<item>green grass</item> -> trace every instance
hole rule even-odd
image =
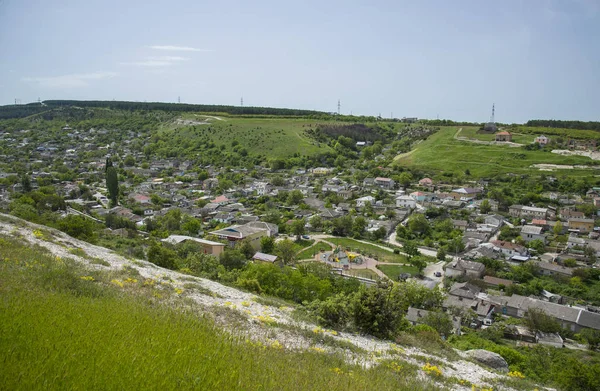
[[[453,139],[458,127],[442,127],[442,129],[423,142],[417,145],[413,151],[400,155],[396,158],[395,163],[416,169],[436,171],[461,175],[468,169],[473,177],[487,177],[496,175],[503,172],[518,174],[531,174],[550,173],[531,167],[534,164],[543,163],[569,165],[594,165],[598,163],[586,157],[576,156],[564,156],[542,151],[528,151],[521,147],[513,147],[498,145],[482,145]],[[571,177],[581,177],[593,175],[593,170],[575,169],[573,170],[554,170],[553,174],[567,175]]]
[[[319,123],[330,123],[332,122],[306,119],[286,118],[251,118],[230,116],[223,117],[222,121],[209,119],[210,125],[183,126],[172,124],[162,130],[171,136],[188,140],[192,142],[197,138],[208,138],[218,146],[223,145],[230,149],[232,141],[236,141],[252,155],[264,155],[271,158],[287,158],[298,152],[308,156],[329,151],[332,149],[325,144],[317,142],[305,134],[305,130],[316,127]],[[201,115],[187,114],[186,118],[200,120],[207,117]]]
[[[382,262],[403,263],[407,263],[408,261],[405,255],[399,254],[394,254],[393,251],[388,251],[374,245],[360,242],[349,238],[329,238],[326,240],[337,245],[341,245],[344,249],[348,248],[352,251],[359,253],[366,256],[371,256]]]
[[[297,260],[313,259],[315,254],[319,252],[320,252],[320,250],[328,251],[332,250],[331,246],[323,242],[318,242],[317,244],[300,252],[296,257]]]
[[[379,269],[391,279],[398,282],[398,277],[403,273],[408,273],[413,276],[418,274],[418,270],[416,267],[405,265],[378,265],[377,268]]]
[[[41,249],[27,247],[13,239],[0,238],[0,364],[0,388],[10,390],[87,389],[118,390],[129,389],[296,390],[433,389],[433,387],[401,372],[395,372],[383,366],[367,369],[346,364],[339,356],[310,351],[294,351],[244,340],[226,333],[207,316],[199,316],[198,308],[173,293],[160,300],[156,294],[160,286],[145,286],[142,280],[126,283],[123,288],[109,281],[116,277],[125,280],[127,270],[115,274],[86,270],[73,261],[55,258]]]

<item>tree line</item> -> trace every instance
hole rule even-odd
[[[541,120],[531,120],[527,121],[526,126],[538,127],[561,128],[571,129],[588,130],[593,130],[600,131],[600,122],[596,121],[592,121],[584,122],[586,121],[568,120]]]

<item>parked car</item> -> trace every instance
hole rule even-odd
[[[441,277],[442,275],[442,273],[438,271],[439,272],[435,272],[434,275],[436,277]]]
[[[310,239],[309,235],[303,235],[300,237],[304,240],[308,240]]]

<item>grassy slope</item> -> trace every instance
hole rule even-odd
[[[231,142],[235,140],[252,155],[263,155],[274,158],[284,158],[292,156],[296,152],[302,155],[312,155],[332,150],[326,145],[315,141],[304,134],[304,130],[308,129],[311,125],[314,129],[320,121],[307,119],[277,118],[249,118],[228,116],[230,117],[219,117],[223,120],[209,119],[211,125],[195,125],[196,132],[190,126],[183,126],[172,124],[162,130],[166,132],[175,132],[192,138],[200,136],[207,137],[218,146],[223,145],[231,148]],[[204,119],[202,115],[189,115],[184,118],[195,119]]]
[[[594,163],[590,158],[575,156],[565,156],[539,151],[529,151],[519,148],[497,145],[481,145],[453,139],[458,129],[454,127],[444,127],[438,132],[416,146],[414,150],[409,153],[397,157],[396,163],[420,169],[461,173],[468,169],[474,177],[490,176],[499,173],[532,174],[541,172],[537,169],[529,167],[533,164],[539,163],[584,165]],[[562,174],[572,176],[592,176],[593,170],[555,170],[554,174]]]
[[[224,332],[209,319],[198,315],[197,309],[176,298],[172,301],[157,299],[140,281],[119,289],[109,282],[112,277],[97,271],[91,272],[68,260],[57,259],[38,249],[32,249],[12,239],[0,238],[0,355],[0,389],[20,390],[53,389],[169,389],[260,390],[278,389],[301,390],[428,389],[428,385],[416,382],[407,374],[379,366],[368,370],[345,364],[340,357],[314,352],[299,352],[245,341]],[[80,279],[89,274],[94,277],[95,281]]]

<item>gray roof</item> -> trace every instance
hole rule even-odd
[[[277,260],[277,256],[259,252],[258,252],[254,254],[253,259],[262,261],[266,262],[270,262],[272,263],[276,261]]]
[[[456,283],[451,286],[449,293],[451,295],[469,299],[474,299],[481,290],[479,287],[468,282],[462,283]]]
[[[585,310],[581,310],[578,317],[577,322],[580,326],[587,327],[595,329],[600,329],[600,314],[591,312]]]
[[[411,322],[420,323],[421,323],[423,318],[429,315],[430,311],[425,310],[412,307],[409,307],[405,319]]]
[[[538,235],[542,234],[542,227],[530,225],[524,225],[521,230],[521,233],[524,234],[529,234]]]

